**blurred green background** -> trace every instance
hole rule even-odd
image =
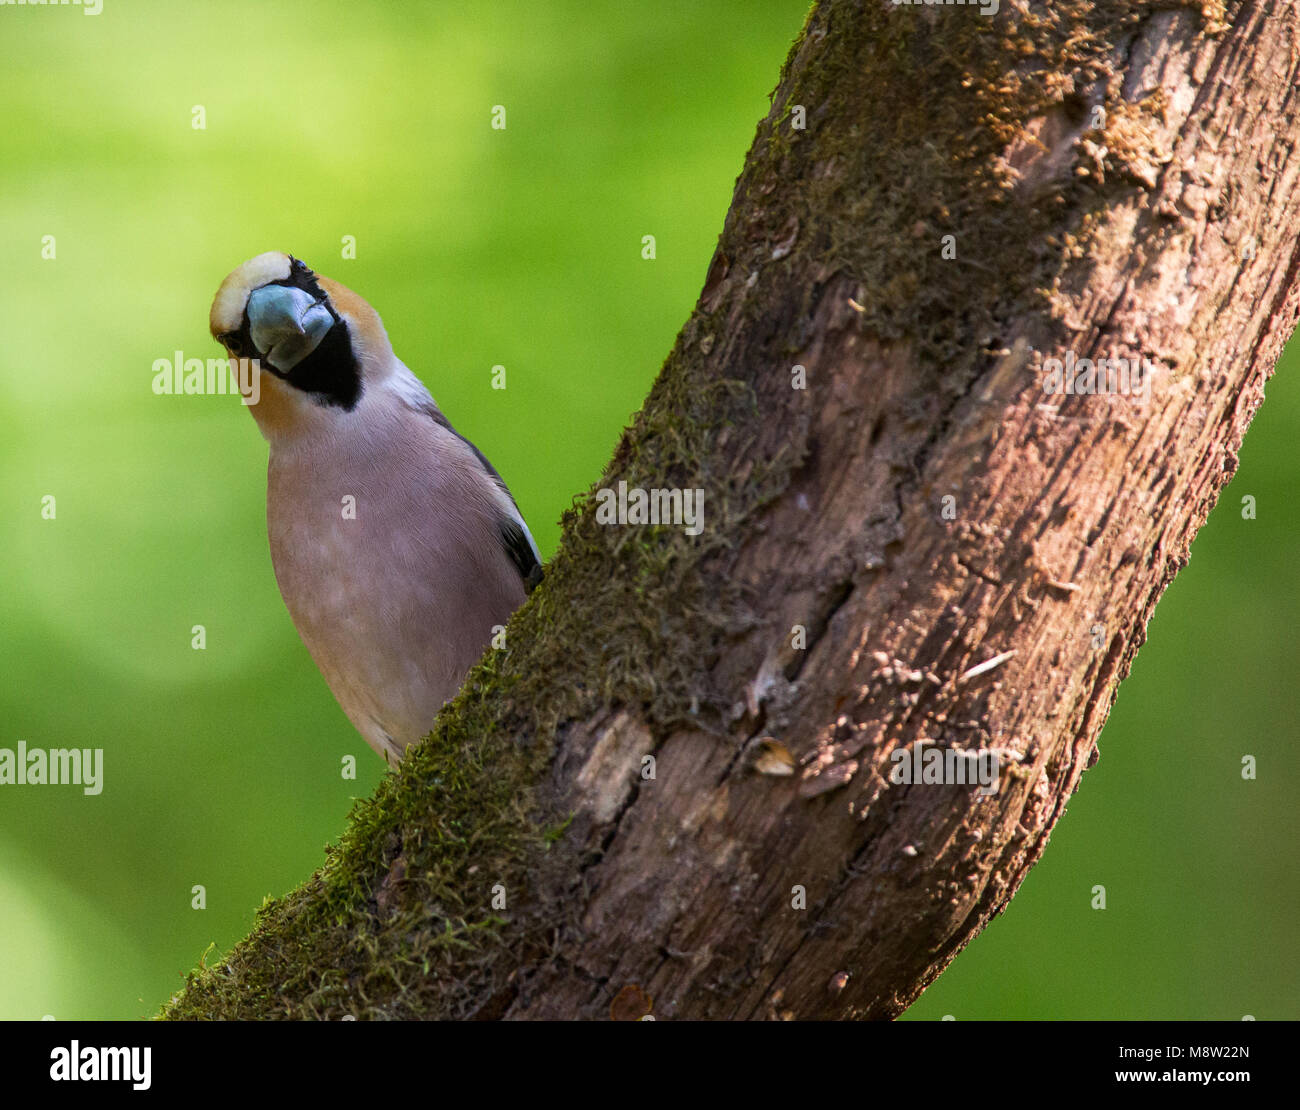
[[[106,0],[98,17],[74,8],[0,8],[1,374],[0,747],[103,746],[105,789],[0,787],[0,1018],[126,1018],[152,1014],[211,945],[210,961],[247,931],[258,903],[305,878],[384,769],[343,717],[295,634],[272,579],[264,527],[264,441],[232,397],[157,397],[150,391],[155,358],[217,356],[205,327],[211,295],[230,268],[264,249],[285,249],[360,292],[381,311],[397,351],[508,479],[546,557],[555,550],[559,512],[598,475],[695,301],[744,155],[807,6],[804,0],[696,4],[176,3]],[[1103,753],[1016,900],[910,1011],[909,1018],[1300,1017],[1295,967],[1297,491],[1300,401],[1293,350],[1248,438],[1239,471],[1164,601],[1101,742]],[[1259,781],[1241,781],[1239,756],[1258,756]],[[1240,497],[1258,497],[1259,520],[1241,520]],[[657,236],[657,260],[641,260],[641,235]],[[1095,883],[1108,887],[1108,909],[1089,908]],[[490,389],[492,365],[506,366],[508,389]],[[357,756],[359,779],[340,778],[345,754]],[[492,106],[505,105],[507,130],[490,129]],[[190,648],[194,624],[207,627],[207,650]],[[191,909],[192,885],[206,887],[207,909]],[[41,497],[53,494],[58,518],[42,520]],[[356,260],[341,258],[343,236],[356,236]],[[42,259],[43,236],[55,236],[55,259]]]

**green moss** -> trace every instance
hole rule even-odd
[[[872,4],[858,17],[843,9],[817,29],[835,36],[852,17],[870,24],[857,52],[828,51],[822,64],[802,69],[773,114],[759,126],[758,147],[766,156],[742,180],[742,208],[764,212],[750,251],[731,260],[761,273],[782,227],[817,228],[817,241],[803,245],[824,273],[845,272],[858,280],[861,330],[883,342],[904,343],[941,378],[948,391],[959,393],[988,357],[988,343],[1005,343],[1001,321],[1048,308],[1048,291],[1070,259],[1047,240],[1066,212],[1076,213],[1079,258],[1088,254],[1089,214],[1106,211],[1120,192],[1148,182],[1156,151],[1142,117],[1164,110],[1162,100],[1127,105],[1113,83],[1102,101],[1112,124],[1103,138],[1123,174],[1082,178],[1072,174],[1029,197],[1018,193],[1002,157],[1012,144],[1030,139],[1025,125],[1047,114],[1080,112],[1083,91],[1105,79],[1144,19],[1178,5],[1197,11],[1208,33],[1222,28],[1223,5],[1190,0],[1182,5],[1105,0],[1066,0],[1034,7],[1018,20],[989,20],[964,10],[937,11]],[[804,104],[809,121],[804,132],[791,127],[791,110]],[[939,242],[944,235],[955,236],[957,259],[943,259]],[[841,121],[846,102],[860,106],[849,126],[835,127],[822,121]]]
[[[571,814],[562,824],[546,830],[544,834],[544,839],[547,844],[552,844],[560,840],[567,831],[572,822],[575,815]]]

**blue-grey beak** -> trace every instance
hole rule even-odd
[[[275,370],[286,373],[314,351],[334,323],[334,318],[326,306],[302,290],[288,286],[268,285],[254,291],[250,296],[247,309],[252,342]]]

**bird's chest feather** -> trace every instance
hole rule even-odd
[[[420,557],[420,548],[434,542],[444,525],[435,509],[436,489],[423,488],[424,498],[415,497],[371,462],[326,457],[295,459],[284,463],[273,458],[268,477],[268,538],[277,581],[296,626],[309,642],[324,632],[350,632],[359,637],[380,635],[396,610],[413,602],[412,594],[426,592],[431,567]]]
[[[282,595],[299,631],[313,653],[377,649],[387,652],[416,649],[410,638],[447,633],[446,624],[471,619],[476,627],[484,621],[466,609],[500,571],[492,556],[500,546],[491,526],[491,507],[478,487],[465,487],[465,469],[437,465],[431,452],[410,444],[350,451],[335,444],[332,451],[272,458],[268,474],[268,531],[273,564]],[[491,630],[474,627],[474,635],[488,636]]]

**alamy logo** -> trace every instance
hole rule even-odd
[[[636,487],[629,488],[625,481],[619,481],[617,491],[605,487],[597,491],[596,522],[602,524],[658,525],[663,524],[682,525],[686,535],[698,536],[703,528],[703,489],[655,489],[647,490]]]
[[[81,1047],[79,1040],[72,1040],[69,1047],[58,1047],[51,1050],[50,1078],[54,1081],[130,1081],[134,1090],[148,1090],[151,1085],[151,1047]]]

